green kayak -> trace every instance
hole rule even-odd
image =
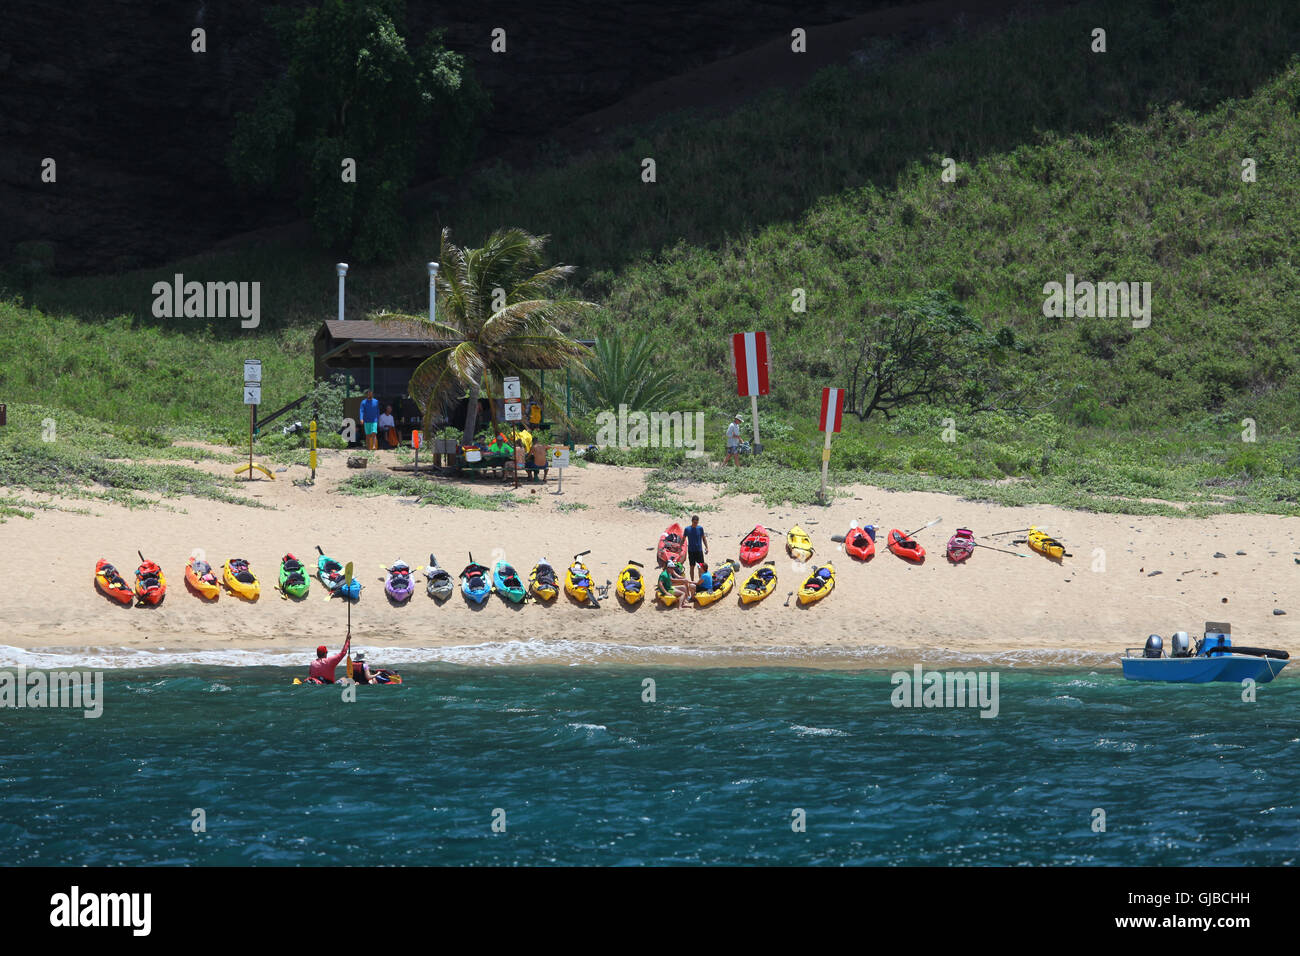
[[[302,598],[307,596],[310,588],[310,579],[302,563],[293,555],[289,553],[282,558],[279,576],[279,585],[282,593],[293,598]]]

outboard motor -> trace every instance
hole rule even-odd
[[[1187,657],[1191,656],[1190,640],[1188,632],[1184,631],[1177,631],[1172,635],[1171,640],[1170,656],[1176,658]]]
[[[1148,658],[1161,658],[1163,655],[1163,640],[1161,636],[1157,634],[1150,634],[1145,645],[1143,657]]]

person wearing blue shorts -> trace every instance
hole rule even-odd
[[[378,449],[377,438],[380,403],[373,396],[373,391],[368,389],[360,406],[360,415],[367,448],[373,451]]]

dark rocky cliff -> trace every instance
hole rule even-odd
[[[280,53],[258,0],[128,0],[17,2],[0,8],[0,262],[10,258],[17,242],[39,239],[53,244],[58,272],[108,271],[144,265],[200,250],[222,237],[295,217],[291,202],[254,202],[233,188],[223,162],[234,119],[281,68]],[[574,0],[508,0],[489,3],[408,3],[409,37],[445,26],[449,44],[470,57],[494,104],[480,156],[517,146],[583,114],[612,104],[641,86],[787,34],[792,27],[831,23],[892,2],[825,0],[783,3],[734,0],[591,3]],[[509,46],[505,56],[489,52],[490,30],[505,27]],[[40,183],[40,163],[45,156],[57,160],[58,183]],[[190,31],[197,26],[207,30],[207,53],[190,52]]]

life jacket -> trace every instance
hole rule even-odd
[[[160,586],[160,582],[161,568],[155,563],[151,561],[146,561],[140,565],[137,571],[137,580],[140,587],[146,590],[157,588]]]
[[[543,564],[537,566],[537,581],[541,584],[552,585],[556,585],[556,576],[553,567],[548,564]]]
[[[256,578],[249,570],[249,563],[246,559],[238,558],[234,558],[229,561],[229,566],[236,580],[245,583],[251,583],[255,582]]]

